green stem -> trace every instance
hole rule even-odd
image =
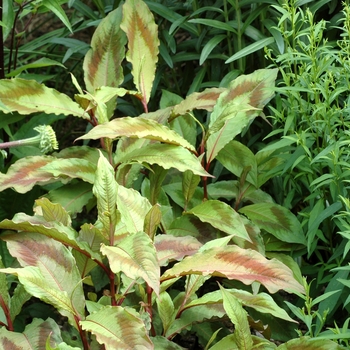
[[[228,30],[226,34],[227,36],[228,52],[230,58],[233,54],[232,39],[232,38],[230,30],[229,32]],[[223,5],[224,3],[224,15],[225,23],[228,23],[229,21],[228,11],[227,0],[224,0]],[[228,64],[230,65],[230,70],[232,70],[234,69],[234,65],[232,61]]]

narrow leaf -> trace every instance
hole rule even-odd
[[[273,235],[281,241],[292,243],[307,244],[299,221],[290,211],[283,207],[274,203],[259,203],[246,206],[240,209],[239,212],[247,216],[251,220],[260,228],[265,230]]]
[[[8,80],[4,79],[0,81],[0,99],[2,104],[6,106],[6,109],[2,109],[0,105],[0,109],[5,113],[12,112],[17,112],[21,114],[29,114],[39,112],[51,113],[57,115],[62,114],[67,116],[71,115],[79,117],[84,117],[85,112],[80,106],[66,95],[44,85],[40,84],[33,80],[27,80],[18,78]]]
[[[136,312],[131,309],[125,309],[119,306],[112,307],[107,306],[88,316],[85,321],[81,321],[80,323],[83,329],[87,330],[95,335],[98,342],[105,345],[106,350],[113,350],[118,349],[122,350],[141,349],[154,349],[153,344],[147,334],[144,323],[141,318],[137,316]]]
[[[101,232],[106,239],[110,239],[111,241],[114,236],[115,227],[117,223],[117,213],[116,209],[117,201],[117,184],[114,178],[114,169],[104,156],[101,153],[97,166],[95,177],[95,181],[93,187],[93,192],[97,199],[98,219],[102,224],[103,228]]]
[[[197,254],[185,258],[163,274],[160,280],[166,280],[174,277],[192,274],[219,276],[238,280],[246,284],[250,284],[257,281],[264,285],[271,293],[276,292],[281,289],[296,291],[304,293],[304,288],[294,279],[292,271],[282,263],[275,259],[267,260],[264,256],[257,252],[249,249],[243,249],[236,246],[226,246],[213,248],[198,252]]]
[[[124,32],[120,29],[120,25],[122,17],[121,6],[111,12],[101,21],[92,38],[90,51],[86,55],[84,61],[84,78],[87,89],[91,94],[98,88],[104,86],[117,87],[123,82],[123,68],[122,64],[125,54],[126,37]]]
[[[169,294],[165,291],[161,293],[160,292],[159,298],[156,299],[156,301],[159,317],[161,318],[163,326],[163,331],[165,334],[167,330],[175,318],[175,309],[173,301]]]
[[[232,294],[228,293],[225,289],[220,286],[223,298],[223,305],[226,312],[232,322],[235,326],[234,336],[239,349],[242,350],[249,350],[253,347],[253,342],[247,317],[248,315],[237,298]]]
[[[42,5],[52,11],[63,23],[69,30],[73,35],[73,30],[70,23],[68,18],[65,12],[62,8],[59,1],[57,0],[43,0],[41,3]]]
[[[77,139],[95,139],[106,138],[115,139],[123,136],[131,138],[144,138],[156,141],[164,142],[170,144],[182,146],[194,152],[195,148],[187,141],[174,131],[163,125],[153,120],[140,117],[130,118],[132,117],[121,117],[123,118],[118,118],[106,123],[98,125],[86,134]]]
[[[160,208],[160,205],[156,204],[155,204],[146,215],[144,225],[144,230],[143,230],[151,239],[153,242],[156,232],[156,231],[161,221],[162,215]]]
[[[154,291],[159,296],[159,283],[160,269],[158,263],[156,251],[152,242],[148,235],[142,232],[137,232],[139,233],[132,234],[123,239],[117,246],[113,247],[102,245],[101,247],[101,251],[108,259],[112,270],[115,273],[123,272],[128,277],[135,280],[140,277],[144,279],[147,283]]]
[[[156,65],[158,58],[159,48],[158,50],[159,43],[157,25],[155,24],[153,16],[146,4],[140,0],[127,0],[123,6],[123,18],[120,26],[126,34],[128,38],[128,50],[126,58],[132,65],[132,73],[135,85],[137,89],[143,96],[143,104],[146,105],[149,100],[155,75]]]
[[[195,192],[200,181],[200,176],[193,174],[193,172],[189,170],[188,170],[183,173],[182,186],[182,192],[185,199],[185,209],[190,201]]]
[[[234,235],[242,238],[248,241],[251,241],[239,214],[227,204],[223,202],[216,200],[208,200],[190,210],[185,213],[188,214],[192,214],[199,218],[201,221],[206,222],[210,224],[214,227],[230,235]]]

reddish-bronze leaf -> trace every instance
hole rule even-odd
[[[185,258],[163,274],[161,280],[165,280],[179,276],[183,276],[191,274],[208,275],[224,277],[241,281],[246,284],[250,284],[257,281],[264,285],[272,294],[282,289],[290,291],[296,291],[304,293],[304,288],[293,276],[293,272],[286,266],[276,259],[267,260],[264,256],[257,252],[249,249],[243,249],[236,246],[226,246],[207,249]]]

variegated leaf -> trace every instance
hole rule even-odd
[[[77,139],[96,139],[105,138],[116,139],[124,136],[131,138],[143,138],[175,145],[179,145],[195,152],[195,148],[187,141],[174,131],[163,125],[151,119],[140,117],[130,118],[132,117],[121,117],[123,118],[118,118],[106,123],[98,125],[86,134]]]
[[[264,285],[272,294],[282,289],[290,291],[305,292],[304,287],[296,281],[291,270],[279,261],[275,259],[267,260],[264,256],[257,252],[249,249],[243,249],[236,246],[225,246],[223,247],[216,247],[201,251],[192,256],[186,257],[181,261],[165,272],[161,278],[162,281],[179,276],[184,276],[190,274],[208,275],[224,277],[238,280],[246,284],[250,284],[257,281]]]
[[[144,1],[140,0],[127,0],[123,6],[123,18],[120,26],[127,36],[128,40],[128,51],[126,57],[128,61],[132,64],[132,73],[135,85],[137,89],[142,95],[142,101],[145,107],[146,106],[150,98],[153,82],[155,76],[156,64],[158,60],[159,47],[158,31],[157,26],[154,21],[154,18],[152,14]]]
[[[140,316],[131,308],[123,308],[120,306],[110,307],[112,306],[105,306],[105,307],[87,317],[86,320],[80,322],[83,329],[88,331],[95,335],[98,342],[105,345],[105,350],[127,350],[136,349],[153,350],[154,348],[153,344],[148,336],[145,326]]]
[[[79,117],[87,118],[83,109],[66,95],[35,81],[18,78],[8,80],[4,79],[0,81],[0,100],[6,108],[1,108],[4,113],[13,112],[17,112],[20,114],[29,114],[39,112],[44,112],[48,114],[62,114],[67,116],[71,115]]]
[[[151,240],[145,232],[139,232],[138,233],[132,234],[123,239],[117,246],[111,246],[101,245],[101,252],[108,258],[112,271],[115,273],[123,272],[127,276],[132,279],[142,278],[154,291],[159,296],[160,284],[159,280],[160,274],[160,270],[157,258],[156,250]]]
[[[122,14],[121,7],[118,8],[110,12],[101,22],[97,28],[92,38],[90,51],[86,54],[83,67],[84,69],[84,78],[87,90],[91,93],[96,89],[103,86],[113,87],[117,87],[123,82],[123,69],[122,62],[125,56],[125,51],[126,37],[124,32],[120,29],[120,25],[122,18]]]

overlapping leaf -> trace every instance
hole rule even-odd
[[[68,96],[33,80],[27,80],[18,78],[7,80],[4,79],[0,81],[0,99],[2,103],[6,108],[1,108],[4,113],[13,112],[17,112],[21,114],[29,114],[37,112],[44,112],[48,114],[56,114],[71,115],[79,117],[85,117],[85,112],[79,105],[68,97]]]
[[[156,250],[151,240],[145,232],[139,232],[138,233],[132,234],[123,239],[117,246],[111,246],[101,245],[101,251],[108,259],[112,270],[116,273],[122,272],[131,279],[143,278],[154,291],[159,296],[160,284],[159,280],[160,274],[160,270],[157,258]]]
[[[116,208],[117,202],[117,184],[114,178],[114,169],[104,156],[101,153],[97,166],[93,188],[93,192],[97,199],[98,218],[101,223],[103,227],[102,232],[105,238],[113,241],[114,233],[117,222],[117,212]]]
[[[202,176],[213,177],[209,173],[205,171],[200,162],[190,151],[180,146],[165,144],[150,144],[141,149],[136,149],[117,160],[121,163],[129,163],[133,162],[153,164],[157,164],[166,169],[175,168],[182,172],[190,169],[195,174]]]
[[[101,22],[97,28],[92,38],[91,44],[91,48],[87,53],[84,60],[84,78],[87,90],[91,93],[96,89],[103,86],[117,87],[123,82],[123,68],[122,64],[125,54],[126,37],[124,32],[120,29],[120,25],[122,17],[122,12],[120,6],[118,8],[108,14]]]
[[[261,69],[249,75],[243,75],[234,80],[230,85],[230,87],[220,95],[211,115],[209,126],[209,137],[207,141],[207,162],[209,163],[215,158],[222,148],[238,134],[242,131],[243,128],[249,124],[249,122],[259,114],[264,106],[273,96],[273,87],[277,74],[277,70]]]
[[[123,6],[123,18],[120,26],[127,36],[128,40],[128,51],[126,57],[128,61],[132,64],[132,73],[135,85],[137,89],[142,95],[143,104],[146,105],[149,100],[155,75],[156,65],[158,58],[159,48],[158,50],[159,43],[157,25],[155,24],[153,16],[146,4],[140,0],[127,0]]]
[[[120,350],[141,349],[150,350],[154,349],[153,344],[147,334],[144,323],[141,318],[137,316],[136,312],[131,309],[125,309],[119,306],[114,307],[107,306],[86,317],[86,320],[80,322],[83,329],[89,331],[95,335],[98,342],[105,345],[106,350]]]
[[[130,118],[132,117],[124,117],[122,118],[118,118],[106,123],[98,125],[85,135],[80,137],[79,139],[94,139],[107,138],[114,139],[125,136],[131,138],[142,138],[164,142],[170,144],[182,146],[194,152],[195,148],[187,141],[174,131],[163,125],[151,119],[140,117]]]
[[[157,251],[157,255],[160,266],[166,266],[170,260],[175,260],[179,261],[186,256],[194,255],[202,245],[197,239],[191,236],[177,237],[176,237],[169,234],[165,235],[157,235],[155,238],[155,246]]]
[[[228,205],[226,203],[216,200],[208,200],[190,210],[185,213],[192,214],[199,218],[201,221],[206,222],[210,224],[214,227],[230,235],[235,235],[244,239],[250,242],[250,238],[243,223],[239,214]]]
[[[238,211],[246,216],[251,220],[260,228],[265,230],[277,238],[284,242],[304,244],[306,245],[306,241],[299,221],[290,211],[283,207],[274,203],[257,203],[242,208]]]
[[[49,318],[44,321],[40,319],[35,319],[29,324],[25,328],[25,330],[21,333],[9,331],[4,327],[0,328],[0,349],[25,350],[29,349],[34,350],[46,349],[47,340],[50,336],[50,341],[48,342],[52,347],[56,343],[62,342],[62,340],[59,327],[56,322]]]
[[[29,293],[56,307],[61,313],[69,318],[72,323],[74,323],[74,315],[80,318],[84,318],[84,312],[85,300],[80,275],[71,252],[62,244],[56,241],[36,233],[28,233],[22,232],[17,234],[6,235],[3,239],[7,242],[8,248],[12,256],[16,257],[23,267],[20,269],[4,269],[3,272],[11,273],[17,275],[20,281]]]
[[[236,246],[225,246],[204,250],[192,256],[186,257],[164,273],[161,279],[164,280],[179,276],[184,276],[190,274],[208,275],[224,277],[238,280],[246,284],[250,284],[257,281],[264,285],[271,293],[276,292],[281,289],[304,293],[304,288],[294,279],[292,271],[282,263],[275,259],[267,260],[264,256],[257,252],[249,249],[243,249]]]

